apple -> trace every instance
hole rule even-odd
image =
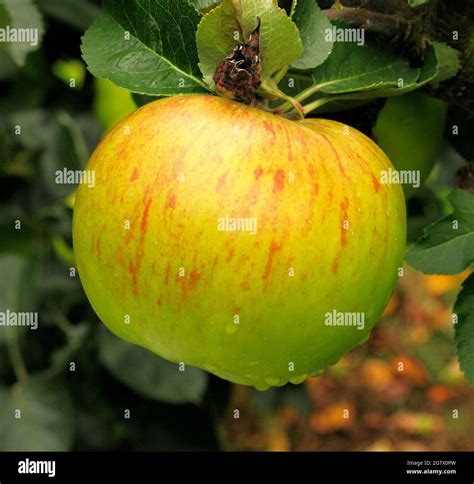
[[[137,106],[133,100],[131,92],[121,88],[112,82],[108,80],[100,78],[94,78],[94,84],[95,88],[94,109],[95,113],[103,131],[107,131],[109,129],[125,116],[135,110]]]
[[[302,381],[309,375],[317,375],[356,345],[365,341],[388,302],[395,285],[404,255],[406,232],[405,201],[400,185],[380,183],[380,172],[391,167],[388,157],[368,138],[356,130],[333,121],[318,119],[295,121],[224,98],[201,95],[182,95],[152,102],[130,114],[109,131],[91,157],[87,169],[95,172],[95,187],[79,186],[73,218],[73,240],[77,267],[85,291],[97,315],[116,335],[174,362],[195,365],[228,380],[262,389]]]
[[[418,170],[420,187],[430,174],[438,158],[443,138],[443,134],[447,111],[447,104],[424,93],[414,92],[399,96],[388,98],[378,116],[373,132],[376,142],[389,157],[398,171]],[[404,183],[403,187],[406,197],[411,198],[418,187]]]

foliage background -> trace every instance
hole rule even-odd
[[[74,187],[54,183],[56,169],[81,169],[104,132],[135,105],[130,94],[105,81],[99,81],[86,71],[80,52],[81,36],[97,15],[99,2],[75,0],[36,0],[44,35],[40,48],[13,59],[0,49],[0,309],[39,311],[39,330],[0,327],[0,450],[366,450],[472,450],[474,446],[474,394],[458,368],[451,316],[456,295],[467,273],[456,276],[424,276],[408,267],[390,304],[369,341],[346,356],[321,377],[298,385],[262,392],[231,384],[194,368],[183,377],[174,365],[113,337],[99,321],[87,301],[74,268],[71,227]],[[425,187],[408,202],[410,242],[420,237],[423,228],[446,212],[446,189],[455,183],[454,172],[472,157],[473,145],[461,137],[453,139],[447,131],[437,166]],[[368,104],[325,116],[341,120],[369,134],[384,100],[376,100]],[[446,123],[472,126],[472,120],[452,102]],[[350,419],[341,418],[343,408],[350,410]],[[22,411],[22,419],[14,419],[15,408]],[[396,370],[399,363],[404,362],[404,372]]]

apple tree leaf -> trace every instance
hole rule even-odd
[[[215,7],[221,3],[222,3],[222,0],[187,0],[200,12],[201,12],[209,8]]]
[[[261,18],[260,43],[260,54],[262,65],[262,78],[264,79],[284,67],[289,65],[301,56],[302,45],[298,30],[296,26],[283,9],[279,8],[273,0],[224,0],[222,4],[205,15],[199,25],[196,37],[200,61],[199,66],[208,85],[213,88],[214,84],[212,79],[219,61],[231,54],[236,45],[245,43],[257,24],[257,17]]]
[[[34,375],[23,382],[19,382],[10,387],[0,387],[0,451],[66,451],[71,449],[73,443],[74,429],[74,419],[72,402],[64,382],[41,375]]]
[[[389,97],[401,95],[415,90],[432,81],[438,75],[438,63],[433,46],[429,46],[426,53],[424,64],[418,69],[412,69],[415,70],[419,70],[419,74],[418,78],[414,80],[400,77],[401,83],[394,86],[385,86],[380,88],[364,90],[357,93],[357,99],[369,99],[377,97]]]
[[[44,31],[42,16],[38,9],[32,0],[0,0],[0,28],[4,29],[8,27],[11,33],[18,36],[22,32],[28,36],[14,40],[12,37],[4,39],[0,44],[0,48],[5,50],[18,66],[23,66],[29,53],[39,48]]]
[[[90,0],[34,0],[42,12],[80,31],[84,31],[91,25],[93,21],[100,13],[100,8]]]
[[[408,60],[398,55],[390,48],[380,46],[374,41],[368,41],[361,45],[351,42],[335,42],[331,53],[324,63],[313,71],[314,82],[319,86],[319,91],[330,94],[338,94],[361,91],[367,91],[390,88],[394,89],[416,83],[420,75],[420,70],[409,66]]]
[[[290,70],[283,78],[279,83],[278,86],[282,91],[292,97],[296,96],[298,94],[302,91],[312,86],[313,82],[312,78],[309,76],[294,70]]]
[[[438,59],[438,73],[431,83],[436,89],[439,85],[439,83],[451,78],[455,76],[461,67],[460,52],[443,42],[439,42],[433,41],[432,44],[436,54],[436,58]]]
[[[332,25],[314,0],[298,0],[294,14],[293,19],[299,30],[303,48],[300,58],[292,63],[293,67],[299,69],[308,69],[317,67],[324,62],[331,52],[333,45],[333,40],[326,40],[326,29],[331,29]]]
[[[0,312],[6,312],[7,310],[15,312],[30,312],[35,311],[38,303],[38,290],[37,286],[38,274],[38,270],[30,256],[10,253],[5,253],[0,256],[0,274],[8,274],[8,277],[0,277]],[[20,326],[14,327],[6,325],[0,325],[0,342],[6,342],[11,332],[15,331],[21,333],[27,330],[27,326]],[[11,220],[10,224],[14,224]]]
[[[449,201],[453,208],[453,212],[440,220],[427,227],[424,235],[407,254],[406,259],[410,265],[426,274],[456,274],[464,271],[474,264],[474,192],[459,189],[452,192],[448,197]]]
[[[179,365],[163,359],[143,348],[124,341],[110,333],[101,333],[99,340],[99,358],[103,365],[121,382],[138,393],[148,398],[170,403],[200,403],[207,385],[207,374],[200,369],[186,365],[184,372],[179,370]]]
[[[464,281],[462,289],[457,298],[454,308],[454,312],[458,318],[457,324],[455,324],[455,340],[461,369],[472,386],[474,386],[474,274],[472,274]]]
[[[206,85],[202,82],[199,69],[195,35],[200,16],[193,6],[186,1],[164,0],[157,2],[142,2],[138,0],[109,0],[105,2],[106,8],[83,36],[82,53],[90,71],[96,76],[111,80],[116,84],[133,92],[158,96],[168,96],[186,93],[207,93]]]

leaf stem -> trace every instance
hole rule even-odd
[[[54,325],[55,323],[57,327],[63,331],[65,335],[69,335],[71,331],[72,331],[74,327],[71,323],[62,313],[58,311],[55,315],[53,319]]]
[[[285,66],[285,67],[281,69],[277,72],[275,74],[273,77],[273,81],[278,85],[278,84],[283,78],[286,74],[288,70],[289,66]]]
[[[302,91],[293,98],[292,99],[299,103],[300,103],[317,92],[319,90],[321,86],[317,84],[313,84],[313,85],[306,89]],[[292,109],[292,103],[287,102],[279,107],[278,110],[279,113],[283,113],[287,112]]]
[[[303,106],[305,116],[312,111],[313,111],[326,104],[333,101],[361,100],[368,99],[363,96],[364,93],[349,93],[351,94],[339,95],[333,95],[321,97],[317,99],[310,103]]]
[[[11,328],[7,336],[7,345],[8,351],[15,376],[18,381],[24,381],[27,379],[28,375],[24,361],[22,357],[18,337],[17,328]]]
[[[327,103],[333,100],[334,100],[335,97],[327,96],[329,97],[324,97],[317,99],[314,101],[304,106],[303,105],[304,113],[305,115]]]

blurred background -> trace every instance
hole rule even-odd
[[[310,378],[305,383],[262,392],[229,383],[195,368],[177,377],[176,366],[112,336],[97,318],[87,300],[74,267],[71,234],[74,186],[54,183],[57,170],[82,168],[101,137],[113,124],[143,101],[109,82],[91,77],[80,57],[80,37],[99,12],[99,2],[80,0],[36,0],[43,32],[40,46],[11,55],[0,49],[0,310],[38,311],[40,324],[36,331],[23,327],[0,327],[0,450],[465,450],[474,449],[474,390],[469,388],[459,368],[453,339],[452,306],[466,273],[456,276],[425,276],[407,267],[394,295],[371,338],[317,378]],[[446,212],[444,197],[456,180],[456,171],[474,158],[472,142],[440,131],[439,139],[430,139],[438,147],[427,164],[436,164],[423,189],[418,189],[408,202],[410,242],[420,237],[423,228]],[[371,135],[386,100],[377,100],[365,105],[323,116],[343,121]],[[472,133],[472,117],[453,102],[443,112],[443,125],[451,127],[454,121]],[[17,408],[22,412],[22,419],[12,419]]]

